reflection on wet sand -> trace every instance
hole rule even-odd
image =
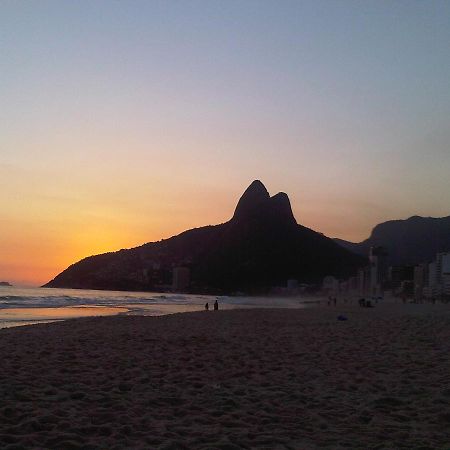
[[[102,316],[110,316],[128,312],[128,308],[118,307],[88,306],[78,306],[74,307],[40,308],[20,308],[0,309],[0,328],[6,328],[14,326],[27,325],[38,323],[45,323],[62,320],[81,317]]]

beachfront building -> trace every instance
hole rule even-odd
[[[414,267],[414,298],[416,302],[420,302],[425,296],[425,291],[428,284],[428,270],[429,264],[423,263]]]
[[[427,273],[426,282],[423,291],[423,295],[425,298],[432,299],[450,300],[450,251],[436,254],[436,259],[432,262],[426,265]]]
[[[444,253],[442,259],[442,278],[443,296],[446,300],[450,300],[450,253]]]
[[[183,267],[175,267],[173,270],[173,274],[172,289],[179,292],[184,291],[189,287],[190,281],[190,272],[189,268]]]
[[[397,265],[395,266],[390,266],[388,272],[388,277],[387,282],[385,286],[396,296],[407,297],[414,297],[414,275],[415,267],[408,265]]]
[[[387,258],[388,254],[385,248],[380,246],[375,247],[371,247],[369,253],[370,271],[370,275],[369,294],[373,296],[382,296],[383,294],[384,283],[385,283],[387,279],[388,269]]]
[[[439,253],[436,255],[435,268],[434,285],[436,296],[442,299],[450,300],[450,253]]]
[[[357,291],[358,295],[363,296],[365,296],[369,294],[370,288],[370,282],[371,270],[370,266],[366,266],[366,267],[359,269],[357,275],[357,286],[358,284]]]
[[[394,266],[390,266],[388,272],[388,280],[390,288],[394,290],[398,289],[402,284],[402,282],[409,281],[413,281],[414,279],[415,267],[406,265],[398,265]]]
[[[333,276],[326,276],[325,278],[324,276],[322,287],[323,291],[327,294],[336,294],[339,292],[339,288],[340,284],[338,279]]]
[[[437,266],[436,261],[434,261],[428,264],[428,284],[426,292],[426,296],[430,298],[435,298],[438,294],[438,287]]]
[[[346,284],[347,292],[349,295],[356,296],[360,294],[359,289],[359,280],[358,276],[353,276],[348,279]]]

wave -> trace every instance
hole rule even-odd
[[[143,293],[119,292],[78,290],[68,293],[66,289],[64,293],[54,290],[50,292],[46,289],[39,290],[35,289],[20,289],[18,293],[16,294],[10,292],[5,295],[0,295],[0,308],[54,307],[77,306],[81,305],[94,306],[146,305],[167,304],[177,304],[181,305],[196,304],[201,304],[207,301],[213,301],[213,297],[176,294],[165,294],[157,293],[153,294]]]
[[[121,307],[125,307],[129,310],[151,312],[172,311],[202,310],[205,303],[213,304],[217,300],[223,309],[246,308],[277,308],[282,307],[293,308],[306,307],[308,302],[317,299],[292,297],[247,297],[243,296],[237,297],[181,294],[177,293],[104,291],[59,289],[39,288],[40,289],[3,288],[0,293],[0,310],[10,309],[41,308],[56,308],[86,306]]]

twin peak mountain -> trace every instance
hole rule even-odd
[[[222,224],[192,229],[162,241],[145,244],[139,247],[88,257],[69,267],[44,286],[47,287],[122,290],[158,291],[171,289],[174,267],[185,267],[189,269],[190,281],[187,291],[195,293],[227,293],[238,291],[249,293],[262,293],[274,286],[284,286],[289,278],[305,283],[318,283],[327,275],[343,277],[353,274],[357,268],[365,263],[365,259],[349,251],[323,235],[298,224],[294,217],[288,196],[284,193],[279,193],[271,197],[263,184],[257,179],[246,190],[240,199],[231,220]]]

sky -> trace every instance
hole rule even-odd
[[[166,238],[190,228],[228,221],[242,192],[255,179],[260,179],[272,195],[282,190],[289,195],[297,222],[329,236],[355,241],[365,240],[376,223],[417,215],[439,217],[450,215],[450,1],[257,0],[149,1],[1,1],[0,10],[0,279],[20,284],[41,285],[68,266],[86,256]]]

